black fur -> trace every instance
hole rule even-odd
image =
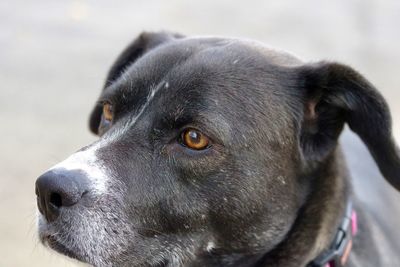
[[[348,66],[326,62],[307,64],[288,54],[268,49],[259,44],[235,39],[213,38],[191,38],[165,33],[143,33],[121,54],[109,72],[104,89],[90,119],[90,129],[101,136],[99,142],[86,148],[101,144],[96,154],[101,165],[110,172],[109,182],[110,192],[105,196],[85,195],[86,204],[65,208],[60,216],[71,227],[77,227],[76,232],[66,232],[62,224],[53,223],[55,228],[69,241],[84,240],[62,252],[94,265],[108,266],[304,266],[329,246],[343,215],[347,201],[352,198],[349,176],[337,141],[346,122],[365,142],[384,176],[395,188],[400,189],[400,166],[399,153],[392,138],[390,113],[385,101],[375,88],[359,74]],[[374,245],[375,239],[364,219],[360,236],[372,244],[365,246],[355,239],[355,247],[348,266],[376,266],[382,256]],[[204,151],[194,151],[180,144],[180,133],[188,127],[198,129],[210,138],[212,146]],[[105,230],[98,228],[104,239],[98,239],[88,234],[90,226],[81,223],[82,214],[94,214],[94,225],[100,222]],[[105,101],[114,104],[114,118],[111,124],[105,123],[101,103]],[[45,235],[50,227],[44,222],[40,232]],[[95,243],[97,251],[88,250],[89,244]],[[66,246],[68,242],[61,238],[56,241]],[[369,218],[360,210],[360,217]]]

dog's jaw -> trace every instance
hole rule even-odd
[[[88,263],[94,266],[111,266],[114,258],[126,250],[127,240],[137,238],[124,217],[124,213],[121,210],[116,199],[111,199],[111,194],[103,195],[99,198],[95,196],[91,198],[97,203],[96,207],[88,207],[80,206],[78,210],[70,209],[61,211],[60,218],[56,221],[51,223],[46,220],[43,215],[39,215],[38,221],[39,227],[39,236],[42,243],[62,254],[80,261]]]
[[[90,190],[85,195],[80,203],[72,207],[65,208],[61,208],[59,217],[55,222],[50,222],[41,214],[38,215],[38,221],[39,235],[41,242],[60,253],[83,262],[96,266],[112,266],[110,259],[117,254],[124,250],[124,240],[133,234],[127,222],[126,224],[127,219],[122,210],[124,204],[121,198],[124,188],[116,181],[110,182],[111,172],[106,169],[97,156],[98,150],[106,143],[98,141],[89,146],[85,147],[73,154],[65,160],[49,169],[53,171],[62,170],[72,170],[81,172],[88,178],[90,185]],[[109,237],[114,235],[118,236],[110,240]],[[114,246],[112,251],[107,248]],[[121,242],[115,242],[115,240],[121,240]]]

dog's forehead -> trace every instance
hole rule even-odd
[[[288,52],[283,50],[274,48],[267,45],[261,42],[253,40],[240,38],[230,38],[208,37],[200,36],[202,37],[192,37],[178,40],[176,43],[177,46],[196,46],[202,48],[210,49],[215,48],[222,48],[223,52],[227,57],[234,56],[240,54],[246,56],[252,56],[250,55],[260,56],[261,53],[269,63],[282,66],[291,66],[295,65],[302,64],[302,62],[299,58]]]
[[[303,64],[300,60],[294,56],[284,51],[278,50],[268,47],[261,43],[250,40],[219,38],[209,37],[193,37],[180,39],[163,44],[151,50],[140,57],[137,61],[126,67],[125,71],[111,86],[113,89],[120,88],[125,91],[128,85],[135,88],[135,93],[139,93],[140,89],[148,89],[169,78],[170,81],[177,80],[182,83],[193,80],[194,77],[199,78],[210,79],[209,74],[216,74],[220,77],[224,75],[228,76],[238,74],[262,64],[268,65],[270,69]]]

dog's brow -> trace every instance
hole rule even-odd
[[[128,120],[115,131],[112,132],[110,136],[107,137],[107,141],[110,142],[110,140],[114,140],[116,139],[124,133],[130,128],[135,125],[135,124],[144,112],[154,98],[158,91],[162,88],[169,88],[169,82],[167,81],[163,81],[158,84],[158,86],[153,86],[147,96],[146,101],[140,108],[136,115],[131,118]]]
[[[168,88],[169,86],[169,85],[168,81],[163,81],[156,87],[151,88],[151,89],[147,97],[146,101],[142,106],[136,116],[135,116],[130,120],[129,121],[127,126],[133,126],[139,118],[144,112],[147,107],[148,107],[150,103],[153,99],[157,92],[162,88]]]
[[[212,113],[214,114],[203,114],[202,119],[207,123],[209,130],[215,133],[223,143],[227,142],[231,139],[232,135],[232,128],[230,124],[226,121],[224,117],[220,114]]]

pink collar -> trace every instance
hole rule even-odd
[[[358,230],[357,217],[356,211],[354,210],[351,202],[349,201],[346,208],[346,212],[341,224],[338,229],[334,239],[331,244],[329,248],[322,253],[315,259],[306,266],[309,267],[343,267],[346,263],[350,254],[352,248],[353,242],[353,237],[357,234]]]

